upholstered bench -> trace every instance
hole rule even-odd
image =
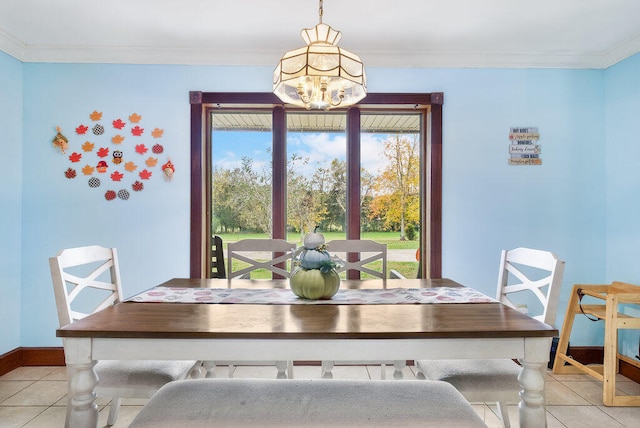
[[[177,427],[181,428],[202,427],[362,427],[382,426],[423,427],[482,427],[486,426],[463,396],[448,383],[410,380],[325,380],[229,379],[218,378],[214,379],[195,379],[171,382],[157,391],[132,422],[130,428],[142,428]]]

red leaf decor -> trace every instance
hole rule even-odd
[[[117,171],[114,172],[110,175],[112,176],[110,176],[113,181],[121,181],[124,176],[123,174]]]
[[[135,146],[135,151],[140,154],[145,154],[148,150],[144,144],[139,144]]]
[[[89,115],[77,120],[73,138],[69,139],[62,135],[60,128],[56,127],[57,134],[51,141],[56,151],[62,154],[60,161],[67,165],[60,169],[64,172],[65,181],[81,178],[92,189],[103,195],[105,201],[121,200],[125,201],[139,194],[149,186],[152,180],[170,180],[175,169],[170,159],[158,160],[158,156],[168,157],[168,149],[170,145],[163,140],[164,129],[142,121],[142,115],[135,113],[128,115],[116,115],[109,117],[94,109]],[[108,189],[107,186],[117,186],[117,189]],[[154,175],[157,167],[159,172]]]
[[[139,175],[141,179],[145,180],[149,179],[152,175],[152,172],[147,170],[148,169],[145,169],[139,173]]]
[[[112,124],[115,129],[121,129],[125,127],[126,125],[127,124],[120,119],[117,119],[112,122]]]

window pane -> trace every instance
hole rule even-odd
[[[302,236],[318,226],[320,232],[324,234],[327,241],[346,238],[346,114],[340,113],[295,112],[287,114],[287,221],[288,241],[302,243]]]
[[[211,233],[222,237],[225,254],[227,243],[249,238],[262,238],[266,239],[271,237],[272,189],[272,117],[271,112],[238,112],[212,112],[211,157],[212,172],[211,183]],[[263,271],[265,278],[271,278],[270,271]],[[262,277],[260,272],[254,272],[251,277]],[[246,266],[233,266],[234,271]],[[270,254],[265,254],[265,260],[270,259]]]
[[[388,269],[396,271],[408,278],[416,278],[418,265],[416,258],[416,252],[419,246],[420,214],[420,147],[421,117],[419,113],[405,114],[381,113],[363,113],[361,122],[361,237],[386,244],[388,249]]]

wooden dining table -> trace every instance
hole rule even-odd
[[[558,334],[557,330],[499,302],[479,303],[391,304],[209,304],[187,303],[142,303],[129,301],[119,303],[57,330],[57,336],[63,338],[66,363],[69,368],[69,427],[96,427],[98,416],[94,390],[98,380],[93,367],[97,360],[139,360],[143,359],[251,361],[256,359],[272,361],[377,361],[431,359],[475,359],[498,358],[518,359],[523,364],[518,380],[522,388],[519,407],[520,427],[546,427],[544,400],[544,378],[540,369],[548,363],[551,339]],[[249,289],[287,288],[286,280],[176,279],[160,284],[165,287],[204,288],[244,287]],[[373,280],[342,280],[341,289],[366,288],[409,288],[464,287],[451,279],[389,279],[385,281]]]

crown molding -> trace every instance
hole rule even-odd
[[[159,64],[176,65],[251,66],[275,66],[284,51],[262,50],[222,50],[187,48],[115,47],[88,47],[74,46],[64,47],[42,46],[26,46],[6,33],[0,32],[0,49],[22,62],[65,63]],[[518,52],[442,51],[379,51],[358,52],[366,67],[433,68],[566,68],[605,69],[630,56],[640,52],[640,35],[623,43],[608,52],[579,54],[569,53]]]
[[[605,58],[605,69],[627,58],[640,52],[640,34],[635,37],[630,39],[623,42],[606,53]]]
[[[17,59],[23,62],[25,56],[26,46],[13,37],[6,33],[0,30],[0,50]]]

